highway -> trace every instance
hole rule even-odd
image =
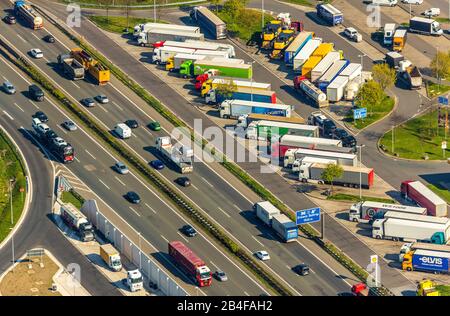
[[[183,189],[184,194],[203,209],[238,240],[243,243],[248,250],[252,252],[263,249],[275,254],[267,265],[274,273],[279,275],[299,294],[311,295],[317,294],[335,295],[349,290],[349,285],[338,278],[336,273],[309,251],[299,242],[294,245],[285,246],[254,218],[250,211],[252,205],[256,200],[250,200],[245,196],[241,194],[239,189],[234,189],[217,170],[217,166],[208,166],[203,163],[194,163],[194,172],[190,177],[194,184],[191,188]],[[142,127],[132,132],[137,136],[126,141],[132,150],[147,161],[154,159],[152,146],[156,135],[161,135],[151,131],[144,126],[153,119],[155,114],[149,114],[148,106],[135,97],[117,82],[113,82],[114,86],[99,87],[84,81],[73,82],[62,78],[53,62],[59,53],[66,52],[69,46],[65,47],[59,43],[49,45],[39,39],[45,35],[41,32],[32,32],[21,26],[17,25],[4,31],[4,35],[22,51],[26,51],[33,47],[38,47],[42,49],[47,60],[33,61],[77,101],[84,97],[97,95],[100,91],[108,96],[111,101],[107,106],[100,105],[88,111],[103,123],[109,129],[118,122],[133,118],[139,120]],[[313,266],[317,266],[315,274],[306,281],[297,279],[290,268],[300,262],[306,262]],[[179,174],[167,168],[161,173],[172,182]],[[334,267],[337,263],[329,259]],[[208,192],[213,194],[203,194]]]

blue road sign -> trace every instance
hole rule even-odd
[[[438,98],[438,102],[441,104],[445,105],[449,105],[449,101],[447,97],[441,96],[439,97]]]
[[[298,225],[321,221],[320,220],[320,208],[318,207],[319,208],[314,208],[296,211],[296,224]]]
[[[367,108],[361,108],[357,109],[354,109],[353,112],[353,116],[354,120],[366,118],[367,116]]]

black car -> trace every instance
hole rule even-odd
[[[354,136],[350,135],[347,135],[349,136],[343,138],[342,141],[343,148],[344,147],[356,147],[357,143],[357,142]]]
[[[187,177],[180,177],[175,180],[177,184],[181,185],[179,186],[187,187],[191,185],[191,182],[189,178]]]
[[[45,113],[41,111],[37,111],[32,117],[34,118],[38,118],[41,122],[46,123],[44,122],[48,122],[49,119],[48,118]]]
[[[138,122],[135,120],[131,120],[133,119],[125,121],[125,124],[129,127],[133,129],[138,128],[139,126]]]
[[[47,35],[42,39],[48,43],[53,43],[55,42],[55,38],[51,35]]]
[[[336,128],[333,133],[332,136],[333,139],[343,140],[345,137],[349,136],[348,132],[344,129],[340,128]]]
[[[192,226],[188,225],[184,225],[181,229],[182,233],[189,237],[195,237],[197,233],[195,229]]]
[[[325,137],[331,137],[331,136],[336,129],[336,125],[335,124],[332,120],[326,119],[323,123],[323,133]]]
[[[136,192],[132,191],[129,191],[126,195],[126,199],[130,202],[134,204],[139,204],[141,200],[140,201],[140,197]]]
[[[53,139],[58,137],[58,136],[54,131],[50,129],[51,130],[49,130],[45,133],[48,139]]]
[[[303,263],[298,265],[293,268],[293,271],[302,276],[308,275],[310,270],[310,269],[309,265]]]
[[[81,100],[80,99],[81,104],[87,107],[93,107],[95,106],[95,102],[94,99],[90,98],[85,98]]]
[[[7,15],[4,17],[4,21],[9,24],[16,24],[16,20],[15,16],[11,15]]]

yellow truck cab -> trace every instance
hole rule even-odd
[[[267,23],[262,31],[262,43],[261,47],[264,49],[268,49],[271,48],[273,40],[274,40],[281,31],[282,29],[282,21],[278,20],[273,20]]]
[[[280,34],[278,35],[273,44],[273,49],[270,55],[270,58],[274,59],[278,59],[282,57],[282,53],[289,45],[294,39],[295,37],[295,31],[291,29],[286,29],[288,30],[282,30]]]
[[[393,51],[401,52],[405,46],[407,38],[407,30],[405,29],[397,29],[394,34],[393,39]]]
[[[438,290],[436,290],[435,285],[435,283],[430,280],[425,279],[425,280],[420,281],[417,287],[417,296],[440,296],[440,294]]]

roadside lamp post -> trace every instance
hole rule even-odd
[[[141,234],[139,231],[138,235],[139,239],[138,238],[139,250],[139,269],[142,270],[142,257],[141,242]]]
[[[359,145],[357,145],[357,148],[359,148],[359,169],[360,167],[359,178],[360,178],[359,181],[360,182],[359,186],[360,196],[360,200],[362,200],[362,174],[361,170],[362,164],[362,148],[363,148],[366,146],[363,144]]]
[[[13,209],[13,205],[12,200],[13,196],[12,184],[14,181],[14,179],[10,179],[9,181],[10,199],[10,203],[11,221],[11,236],[12,254],[12,263],[14,268],[15,255],[14,252],[14,238],[13,233],[12,231],[14,226]]]
[[[362,84],[362,72],[364,68],[364,63],[363,65],[364,59],[364,57],[368,55],[365,54],[362,54],[357,56],[360,57],[361,61],[361,66],[362,70],[361,68],[360,79],[360,85],[362,86],[363,82]],[[363,96],[361,93],[361,101],[360,105],[361,107],[365,106],[363,104]]]
[[[264,0],[262,0],[261,18],[261,33],[264,27]]]

